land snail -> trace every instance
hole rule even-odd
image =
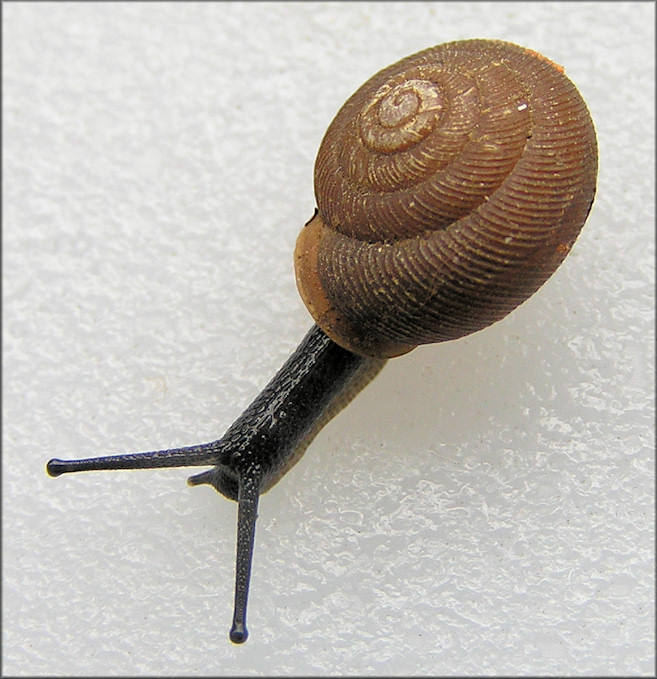
[[[220,440],[177,449],[74,460],[51,459],[46,466],[51,477],[75,471],[196,466],[213,466],[189,479],[190,485],[207,484],[238,504],[234,613],[230,639],[237,644],[247,639],[246,611],[259,497],[293,466],[320,428],[374,376],[388,358],[403,354],[422,344],[452,340],[487,327],[517,307],[545,282],[571,249],[587,217],[594,198],[597,173],[597,142],[587,106],[561,67],[537,53],[513,44],[494,40],[467,40],[443,44],[411,55],[375,74],[347,100],[329,127],[319,149],[314,175],[317,209],[298,237],[294,258],[298,289],[315,323],[293,355]]]

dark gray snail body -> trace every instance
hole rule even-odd
[[[315,169],[316,213],[300,233],[294,255],[299,291],[316,323],[291,358],[220,440],[181,449],[67,461],[50,460],[46,468],[53,477],[72,471],[213,465],[212,469],[189,478],[192,485],[207,483],[238,504],[235,607],[230,637],[236,643],[246,640],[246,610],[258,499],[295,463],[319,429],[373,377],[389,357],[405,353],[421,343],[446,341],[479,330],[508,314],[551,275],[572,247],[593,203],[597,172],[597,149],[594,128],[582,97],[558,66],[534,52],[500,41],[476,40],[444,44],[408,57],[376,74],[347,101],[330,126],[320,147]]]

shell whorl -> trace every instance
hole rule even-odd
[[[349,98],[330,125],[321,144],[315,166],[315,188],[318,210],[299,235],[295,255],[298,288],[317,324],[338,344],[359,354],[388,357],[404,353],[420,344],[454,339],[483,328],[503,317],[528,297],[554,272],[574,243],[593,203],[597,173],[597,147],[594,128],[584,101],[561,68],[535,52],[501,41],[471,40],[444,44],[412,55],[377,73]]]

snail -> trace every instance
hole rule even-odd
[[[46,470],[52,477],[76,471],[197,466],[212,467],[189,478],[190,485],[208,484],[238,505],[234,612],[229,637],[235,644],[247,640],[246,613],[259,497],[295,464],[319,429],[374,377],[389,358],[407,353],[420,344],[448,341],[478,331],[501,319],[530,296],[551,276],[573,246],[594,201],[597,173],[597,142],[587,105],[560,66],[532,50],[497,40],[466,40],[443,44],[411,55],[375,74],[348,99],[328,128],[319,148],[314,174],[317,208],[299,235],[294,254],[297,286],[315,323],[295,352],[221,439],[206,444],[161,451],[71,460],[50,459]]]

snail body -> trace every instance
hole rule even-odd
[[[501,41],[469,40],[439,45],[406,58],[377,73],[349,98],[330,125],[321,143],[315,167],[316,212],[299,234],[294,257],[298,291],[316,323],[296,351],[223,437],[211,443],[171,450],[73,460],[49,460],[46,471],[53,476],[75,471],[212,465],[212,469],[190,477],[190,485],[207,484],[238,504],[235,604],[230,639],[238,644],[247,639],[246,610],[259,496],[292,467],[319,429],[377,373],[388,358],[406,353],[418,345],[455,339],[479,330],[504,317],[543,284],[569,252],[585,221],[594,199],[597,171],[597,146],[593,125],[584,101],[561,68],[535,52]]]

